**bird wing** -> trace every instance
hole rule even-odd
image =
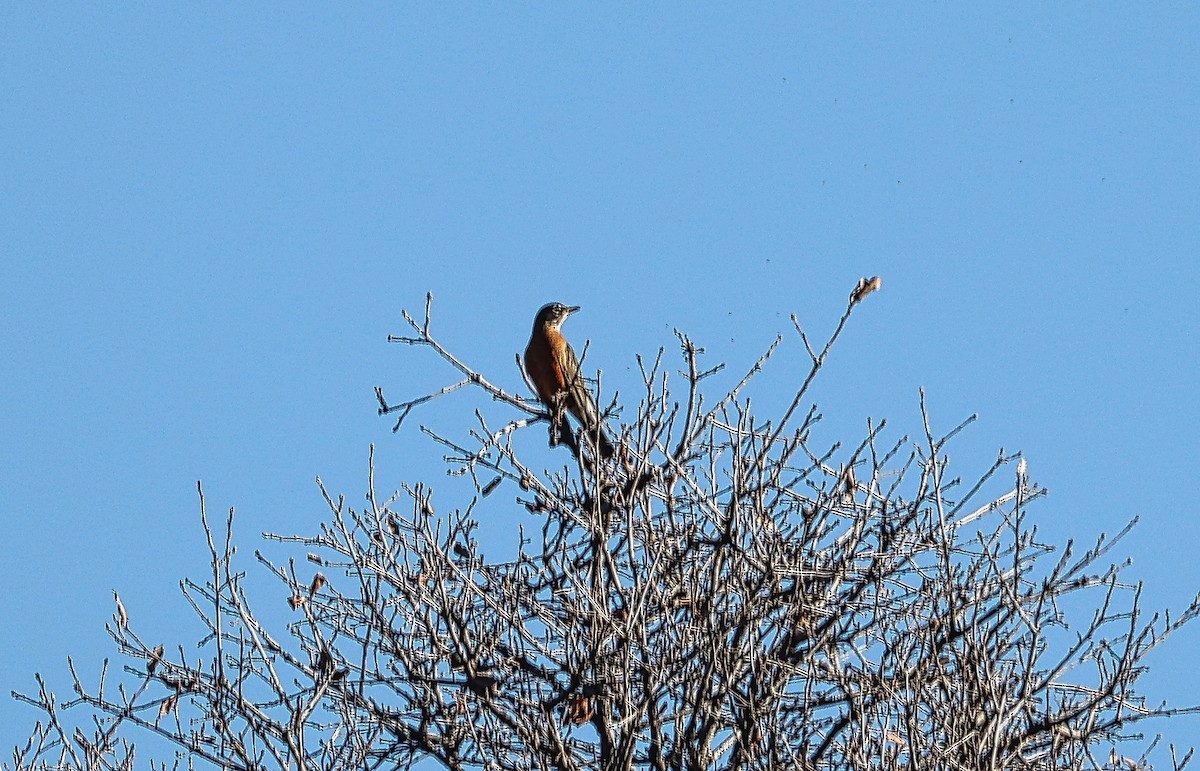
[[[582,374],[580,363],[570,344],[566,344],[561,358],[565,386],[569,395],[567,402],[567,407],[580,421],[587,429],[594,429],[599,423],[599,412],[594,398]]]

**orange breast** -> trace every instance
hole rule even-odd
[[[532,337],[525,352],[525,367],[542,401],[551,407],[556,396],[565,389],[566,382],[561,365],[560,351],[566,343],[561,334],[553,333],[549,335],[540,332]]]

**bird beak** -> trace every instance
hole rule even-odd
[[[566,308],[566,310],[568,315],[581,310],[581,306],[570,306]]]

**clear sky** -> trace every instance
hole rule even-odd
[[[431,356],[384,342],[431,291],[442,341],[509,388],[522,387],[512,356],[524,346],[535,309],[551,299],[584,306],[567,330],[608,385],[636,400],[635,354],[676,347],[672,327],[686,331],[717,360],[742,370],[797,314],[816,334],[831,329],[857,277],[882,274],[885,286],[857,311],[816,397],[847,440],[859,437],[867,417],[888,417],[898,434],[918,430],[918,386],[942,429],[975,412],[981,419],[951,450],[962,474],[986,467],[1000,447],[1026,452],[1032,477],[1052,492],[1035,510],[1047,539],[1088,541],[1138,515],[1143,523],[1117,552],[1134,560],[1127,577],[1146,581],[1146,610],[1181,607],[1199,589],[1197,515],[1188,488],[1200,467],[1197,270],[1200,253],[1200,4],[904,3],[734,4],[471,4],[235,5],[11,3],[0,4],[0,497],[6,556],[0,603],[0,691],[32,690],[35,670],[68,696],[67,654],[91,672],[110,648],[102,627],[120,590],[135,627],[169,636],[190,623],[176,581],[206,575],[194,484],[203,479],[212,513],[236,506],[244,566],[252,572],[259,531],[311,533],[324,514],[315,476],[356,503],[365,489],[368,445],[377,444],[377,483],[385,493],[407,482],[445,483],[438,450],[416,430],[418,421],[465,432],[452,410],[476,405],[447,399],[397,434],[375,412],[374,385],[398,400],[449,380]],[[1143,690],[1180,704],[1200,702],[1196,627],[1154,656]],[[764,407],[794,385],[805,354],[793,334],[761,390]],[[27,735],[35,711],[0,697],[3,751]],[[1185,743],[1200,735],[1200,719],[1150,725]],[[499,501],[489,515],[510,530],[520,513]]]

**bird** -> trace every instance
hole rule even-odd
[[[525,369],[535,388],[538,398],[550,409],[552,418],[557,425],[561,424],[564,409],[569,412],[581,423],[585,435],[603,458],[613,457],[613,447],[603,428],[596,402],[583,378],[577,356],[561,332],[562,323],[572,314],[580,310],[580,306],[568,306],[558,302],[551,302],[540,309],[535,317],[531,337],[524,354]]]

